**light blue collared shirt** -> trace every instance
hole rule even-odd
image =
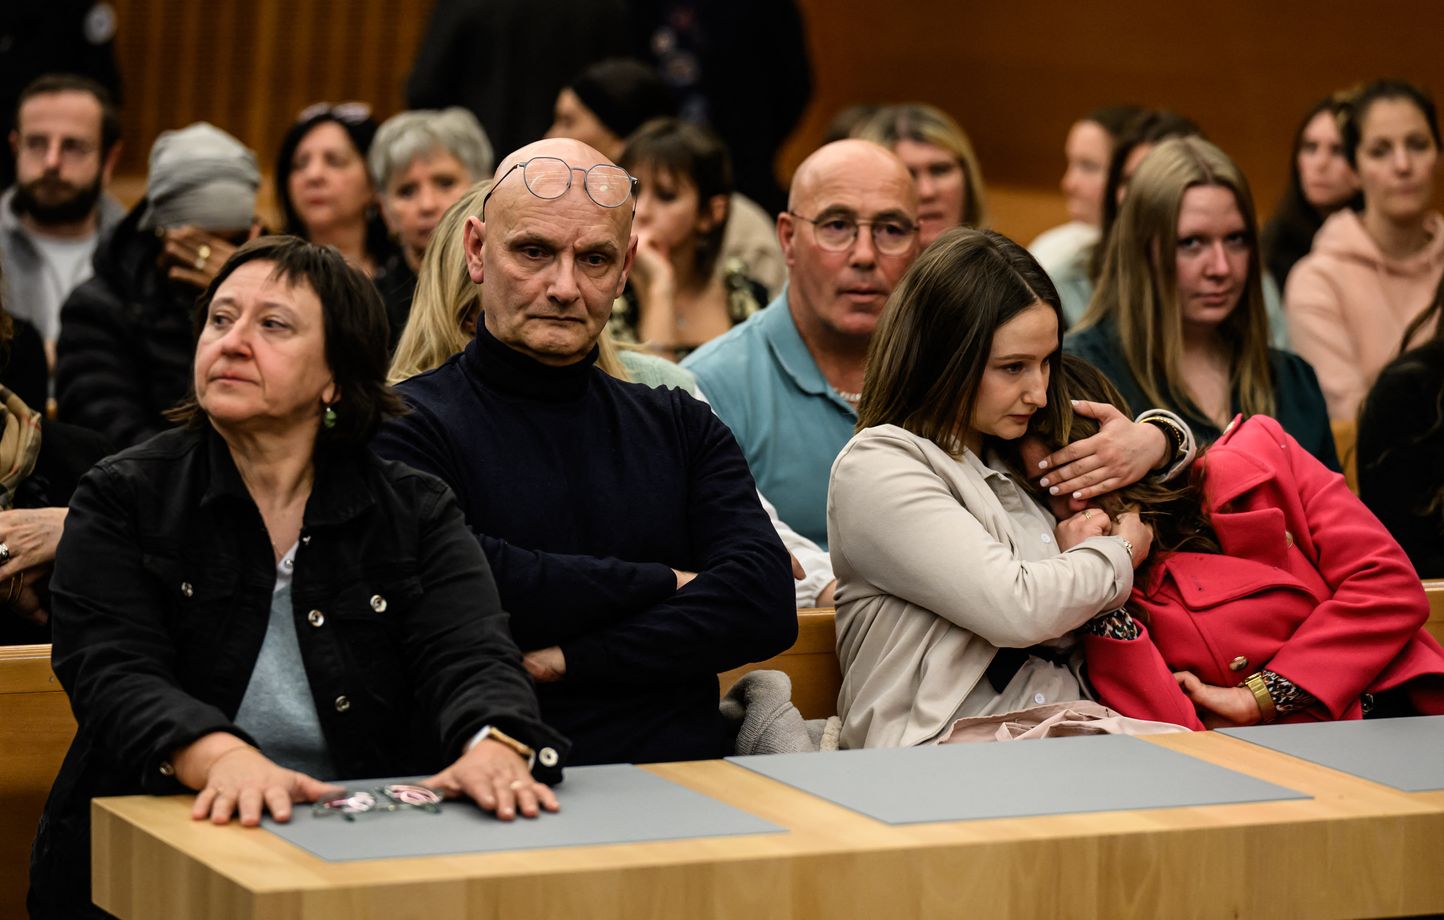
[[[787,287],[777,299],[746,321],[692,353],[682,364],[696,375],[700,389],[741,446],[759,490],[776,506],[780,518],[795,530],[827,549],[826,501],[832,463],[853,434],[857,419],[856,410],[829,385],[799,334],[789,308]]]

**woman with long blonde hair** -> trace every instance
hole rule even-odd
[[[1147,155],[1134,174],[1107,245],[1102,272],[1088,309],[1064,347],[1103,370],[1131,403],[1169,408],[1185,418],[1202,443],[1215,441],[1235,414],[1273,416],[1311,453],[1335,471],[1338,463],[1322,392],[1312,368],[1296,355],[1270,348],[1255,212],[1247,181],[1235,163],[1217,147],[1195,136],[1165,141]]]

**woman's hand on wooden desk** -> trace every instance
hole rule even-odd
[[[264,810],[279,822],[289,821],[292,803],[315,801],[324,796],[342,791],[339,787],[329,785],[302,773],[279,766],[236,736],[223,732],[212,732],[177,752],[173,759],[176,776],[182,783],[200,790],[192,810],[192,818],[198,820],[209,818],[214,824],[226,824],[236,815],[243,826],[258,826]]]
[[[557,813],[559,805],[552,789],[532,778],[527,763],[513,750],[500,742],[487,738],[477,743],[447,769],[424,781],[423,785],[433,788],[449,797],[467,796],[485,810],[493,812],[500,820],[512,820],[519,811],[524,817],[535,818],[542,809]]]

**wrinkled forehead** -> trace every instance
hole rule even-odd
[[[609,245],[619,250],[626,250],[631,232],[632,209],[630,201],[618,208],[606,208],[596,204],[583,192],[581,174],[574,174],[573,187],[561,198],[543,200],[529,193],[520,181],[505,196],[500,192],[491,201],[487,215],[488,228],[498,230],[507,240],[526,239],[546,242],[552,245],[592,249]]]
[[[818,214],[843,212],[864,219],[898,215],[912,220],[916,215],[916,198],[913,183],[905,171],[865,167],[861,164],[851,168],[835,168],[817,174],[801,189],[794,206],[804,216],[812,217]]]

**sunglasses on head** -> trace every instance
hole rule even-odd
[[[326,115],[348,124],[359,124],[371,118],[372,110],[370,104],[360,101],[350,101],[333,105],[328,102],[319,102],[302,109],[296,118],[297,123],[303,123]]]

